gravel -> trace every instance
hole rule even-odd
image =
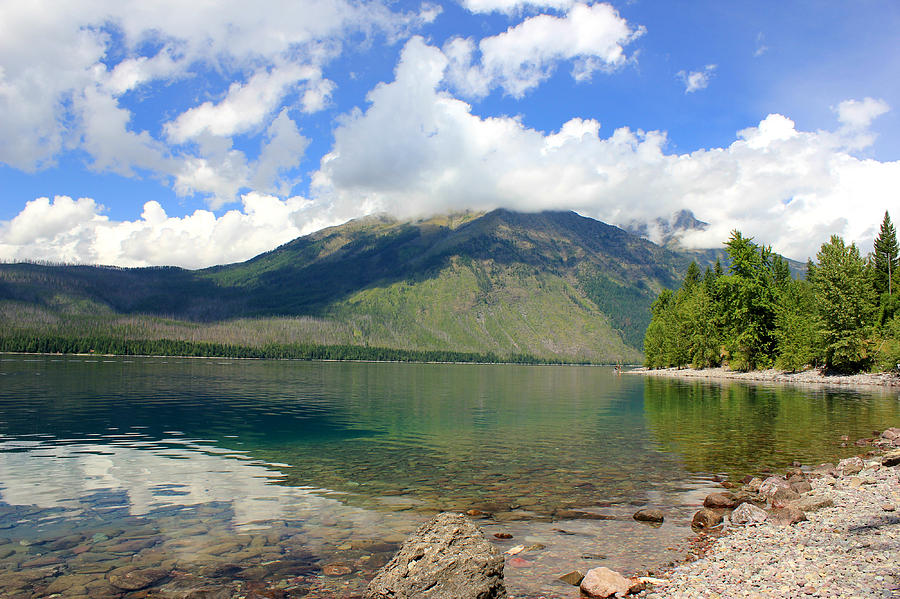
[[[657,584],[637,595],[646,599],[745,598],[793,598],[822,597],[848,599],[900,598],[900,467],[882,467],[879,458],[871,458],[859,474],[833,478],[827,475],[812,480],[811,497],[828,495],[835,505],[807,513],[808,520],[786,527],[767,522],[761,525],[744,527],[730,526],[722,537],[712,544],[706,555],[696,561],[678,566],[663,574]]]
[[[638,374],[684,378],[717,379],[731,379],[745,381],[774,382],[782,382],[809,385],[819,385],[844,387],[849,386],[858,386],[892,388],[900,387],[900,375],[893,373],[863,373],[852,375],[825,374],[819,369],[813,369],[797,372],[787,372],[773,369],[757,371],[744,372],[732,371],[721,367],[703,369],[679,368],[654,369],[638,368],[628,371],[629,374]]]

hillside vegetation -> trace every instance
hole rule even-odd
[[[412,351],[449,351],[504,357],[528,355],[544,361],[639,362],[643,333],[649,321],[651,303],[662,290],[676,286],[694,255],[663,248],[625,231],[570,212],[518,213],[499,210],[484,214],[466,213],[414,221],[369,217],[304,236],[245,262],[195,271],[169,267],[136,269],[28,264],[0,265],[0,336],[9,341],[45,338],[138,341],[167,340],[257,348],[288,345],[373,347]]]
[[[652,367],[693,366],[699,368],[725,364],[735,371],[776,367],[790,371],[815,366],[848,373],[870,370],[885,371],[900,367],[900,262],[896,232],[886,211],[872,254],[863,258],[856,246],[835,235],[822,245],[815,262],[809,261],[806,278],[792,278],[787,264],[768,247],[758,245],[735,230],[726,244],[730,265],[727,272],[719,266],[704,273],[693,263],[678,291],[664,290],[652,306],[652,319],[645,336],[646,364]]]

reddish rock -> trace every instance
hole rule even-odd
[[[502,533],[494,533],[494,537],[498,539],[502,539],[504,540],[513,538],[513,534],[506,533],[500,532]]]
[[[528,567],[532,565],[532,562],[523,558],[517,557],[513,557],[508,560],[507,565],[514,567]]]
[[[726,491],[709,494],[705,499],[703,505],[708,508],[717,509],[733,509],[737,504],[735,494]]]
[[[655,523],[660,523],[664,522],[664,513],[658,509],[642,509],[633,514],[633,519],[637,521]]]
[[[805,513],[795,506],[790,505],[785,507],[774,509],[769,513],[769,519],[777,524],[784,526],[788,526],[798,522],[807,520]]]
[[[800,495],[789,487],[783,487],[776,490],[769,498],[771,503],[774,508],[783,508],[796,501],[800,498]]]
[[[107,579],[111,585],[123,590],[132,591],[143,589],[163,580],[168,576],[168,572],[160,569],[141,569],[134,566],[126,566],[110,571],[107,575]]]
[[[768,515],[764,510],[749,503],[743,503],[736,508],[730,515],[730,520],[733,525],[755,525],[763,523],[767,519]]]
[[[605,567],[600,567],[589,570],[581,582],[580,588],[583,593],[589,597],[603,599],[616,596],[622,597],[630,593],[634,593],[643,589],[643,584],[636,578],[627,578],[616,572]]]
[[[330,564],[323,566],[322,571],[326,576],[342,576],[350,574],[353,571],[350,567],[344,564]]]
[[[708,508],[703,508],[695,513],[692,519],[692,527],[697,529],[704,530],[719,526],[723,521],[723,517],[721,513],[715,510]]]

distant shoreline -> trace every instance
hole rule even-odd
[[[849,375],[825,374],[817,369],[795,372],[789,372],[772,369],[746,372],[732,371],[721,367],[701,369],[680,368],[649,369],[641,367],[625,371],[625,374],[632,374],[687,379],[699,379],[719,381],[724,380],[733,380],[747,382],[776,383],[787,383],[805,385],[845,387],[861,387],[900,388],[900,375],[889,373],[864,373]]]

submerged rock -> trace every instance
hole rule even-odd
[[[664,513],[658,509],[642,509],[633,514],[633,519],[637,521],[655,523],[664,523]]]
[[[365,595],[366,599],[438,598],[443,599],[501,599],[507,596],[503,581],[504,558],[472,522],[460,514],[442,513],[423,525],[408,538],[391,561],[383,567],[369,584]]]
[[[573,586],[579,586],[584,578],[584,574],[576,570],[563,575],[558,578],[560,580],[569,584]]]

